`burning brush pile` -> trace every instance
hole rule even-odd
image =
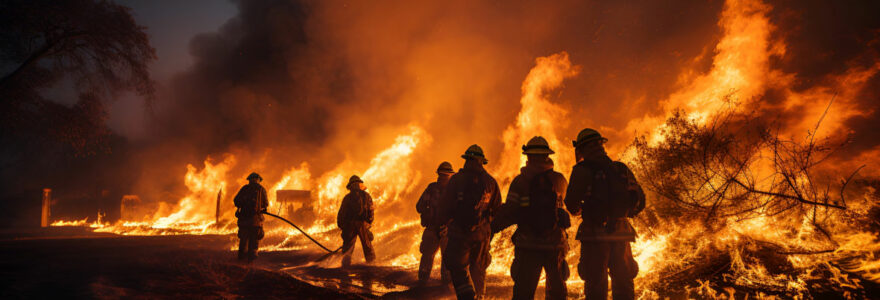
[[[769,126],[749,114],[737,113],[727,110],[709,122],[701,123],[677,113],[669,119],[661,131],[663,141],[652,144],[643,138],[636,141],[632,149],[636,154],[635,166],[644,187],[656,194],[649,209],[636,220],[644,238],[635,247],[660,247],[651,258],[644,257],[650,270],[641,277],[644,288],[663,295],[679,293],[681,287],[686,286],[689,294],[704,297],[731,296],[744,293],[757,296],[798,297],[828,297],[864,298],[866,287],[876,291],[879,269],[877,265],[877,212],[880,201],[877,182],[854,180],[861,166],[840,177],[828,166],[830,157],[841,146],[840,141],[818,140],[811,134],[803,141],[781,139]]]

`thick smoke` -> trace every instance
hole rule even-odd
[[[249,1],[239,3],[240,13],[215,32],[197,36],[190,44],[195,66],[175,78],[157,105],[153,146],[139,158],[146,163],[138,193],[148,194],[180,184],[185,163],[197,163],[209,155],[216,158],[227,152],[242,156],[240,168],[258,168],[277,176],[285,167],[265,168],[265,161],[290,167],[307,160],[317,175],[346,158],[363,162],[390,143],[408,123],[424,127],[434,139],[419,165],[429,170],[444,159],[459,165],[458,154],[474,142],[483,146],[493,160],[501,149],[501,133],[514,119],[519,109],[520,84],[538,57],[566,50],[574,62],[585,67],[583,74],[567,82],[567,88],[557,97],[576,119],[562,136],[574,135],[581,126],[606,126],[612,128],[657,106],[646,99],[662,97],[673,84],[678,70],[693,63],[692,58],[706,52],[717,30],[714,21],[721,4],[710,3],[674,10],[659,2],[637,5],[610,3],[498,3],[465,1],[454,3],[410,3],[404,0],[373,3]]]
[[[445,159],[459,167],[458,154],[471,143],[482,144],[492,162],[503,148],[501,134],[519,112],[520,85],[537,57],[567,50],[573,63],[583,67],[581,74],[566,81],[564,89],[551,97],[567,110],[572,121],[556,135],[573,137],[582,127],[599,127],[611,140],[611,148],[620,151],[639,133],[626,130],[629,121],[648,115],[664,115],[660,102],[683,85],[682,79],[711,69],[716,43],[722,34],[718,24],[723,1],[705,1],[671,5],[666,1],[619,2],[615,1],[514,2],[474,1],[435,2],[389,1],[348,3],[339,1],[260,1],[238,2],[240,13],[215,32],[199,35],[190,42],[195,65],[169,83],[156,108],[153,137],[138,158],[144,165],[137,194],[172,201],[175,195],[161,195],[157,192],[181,187],[184,165],[232,152],[239,160],[233,175],[258,169],[266,177],[279,176],[283,170],[307,160],[314,174],[321,174],[345,159],[365,163],[413,123],[427,130],[433,142],[418,152],[415,166],[428,171]],[[773,56],[770,67],[795,75],[795,90],[807,89],[845,74],[852,67],[870,68],[877,60],[879,20],[871,17],[877,9],[853,8],[848,4],[790,1],[771,3],[770,22],[774,24],[773,38],[788,43],[783,55]],[[845,102],[868,112],[845,120],[854,135],[853,152],[877,149],[878,139],[874,138],[879,76],[872,76],[859,94]],[[766,106],[763,113],[782,123],[796,109],[773,110]],[[763,101],[773,101],[773,88],[769,88]]]
[[[800,75],[799,87],[803,89],[809,88],[810,84],[821,84],[831,76],[846,73],[849,69],[875,67],[880,57],[880,18],[875,17],[880,10],[880,3],[873,1],[852,1],[855,3],[829,3],[818,1],[803,2],[797,1],[785,1],[784,5],[792,5],[788,14],[779,13],[779,28],[791,28],[791,33],[786,36],[790,49],[786,58],[778,62],[781,68]],[[853,99],[865,114],[850,118],[845,122],[852,131],[852,144],[847,147],[846,153],[849,157],[871,149],[877,150],[880,143],[880,132],[877,131],[880,105],[880,76],[874,75],[866,80],[865,87]]]

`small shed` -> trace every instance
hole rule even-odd
[[[315,214],[310,190],[276,190],[276,200],[280,207],[280,212],[282,216],[291,220],[299,225],[305,226],[314,222],[315,220]]]

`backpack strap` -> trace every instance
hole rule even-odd
[[[358,192],[358,196],[361,214],[359,215],[364,222],[371,223],[373,222],[373,218],[372,203],[368,203],[368,200],[371,201],[370,195],[365,191],[361,190]]]
[[[456,191],[457,195],[455,207],[455,210],[476,210],[476,217],[475,224],[470,224],[470,226],[477,226],[485,220],[487,215],[486,212],[488,208],[488,199],[486,199],[486,190],[479,187],[485,186],[485,171],[481,172],[468,171],[466,172],[458,172],[463,176],[467,176],[465,179],[466,184],[464,184],[462,188]],[[466,202],[466,196],[470,201],[470,197],[474,197],[479,196],[475,203]],[[469,230],[473,230],[473,228],[463,228]],[[477,192],[476,196],[471,194]]]
[[[586,175],[584,177],[587,181],[584,189],[584,193],[581,197],[581,214],[587,213],[586,204],[590,201],[593,194],[593,189],[595,173],[595,166],[589,163],[584,162],[582,167],[584,168]]]
[[[620,178],[625,181],[626,199],[629,203],[631,205],[626,213],[627,217],[633,217],[642,211],[645,206],[645,197],[644,192],[634,175],[627,165],[622,162],[615,161],[611,164],[615,167],[615,171],[619,173]]]
[[[617,191],[611,189],[612,186],[619,183],[613,181],[624,179],[620,173],[616,168],[616,161],[612,161],[604,166],[603,170],[606,181],[608,185],[608,203],[606,203],[606,223],[609,224],[615,220],[612,220],[614,214],[615,200],[617,200],[616,196],[620,196],[613,193]]]
[[[487,198],[487,193],[485,188],[487,183],[485,179],[486,175],[485,171],[475,174],[476,179],[473,184],[479,187],[483,187],[483,189],[479,191],[480,193],[480,198],[476,204],[476,208],[480,209],[478,215],[480,220],[484,219],[486,214],[485,213],[488,209],[490,199]]]
[[[366,192],[361,190],[358,194],[359,202],[361,209],[361,214],[364,221],[366,221],[368,217],[368,213],[369,213],[367,205]]]
[[[554,185],[552,175],[554,170],[550,169],[549,170],[543,171],[535,175],[528,184],[528,199],[524,202],[528,203],[523,206],[534,206],[534,204],[539,205],[533,209],[537,209],[550,208],[542,206],[550,204],[549,202],[545,203],[542,201],[552,201],[552,216],[554,223],[550,229],[554,228],[558,226],[558,215],[556,210],[558,209],[558,195]],[[528,220],[534,220],[536,216],[535,213],[541,214],[538,217],[543,219],[549,216],[542,214],[547,211],[538,211],[531,209],[523,209],[520,211],[524,214],[522,217]],[[552,192],[554,195],[546,194],[541,194],[545,192]],[[539,198],[551,197],[553,198],[541,199]],[[549,187],[549,191],[545,189]]]
[[[263,188],[260,187],[262,186],[255,186],[256,192],[254,204],[254,210],[256,214],[260,214],[261,209],[260,208],[262,200],[263,192]]]
[[[604,183],[608,186],[609,179],[613,178],[614,174],[609,174],[609,171],[616,173],[612,169],[611,163],[606,163],[602,161],[588,161],[585,165],[587,171],[589,183],[586,189],[586,194],[584,198],[584,204],[582,208],[582,213],[588,212],[586,205],[589,201],[590,204],[599,204],[605,206],[605,213],[597,218],[593,218],[594,222],[604,223],[608,221],[608,217],[613,214],[611,203],[607,203],[609,199],[604,199],[605,203],[596,203],[592,201],[596,190],[595,184],[601,173],[601,178],[604,178]],[[607,194],[610,192],[609,187],[604,187],[606,195],[603,195],[607,198],[611,196]]]

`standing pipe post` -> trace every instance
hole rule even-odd
[[[41,227],[45,228],[49,226],[50,211],[51,199],[51,188],[44,188],[43,191],[42,204],[41,223]]]
[[[217,195],[215,213],[215,226],[219,226],[220,214],[220,206],[222,191],[222,187],[221,187]]]

